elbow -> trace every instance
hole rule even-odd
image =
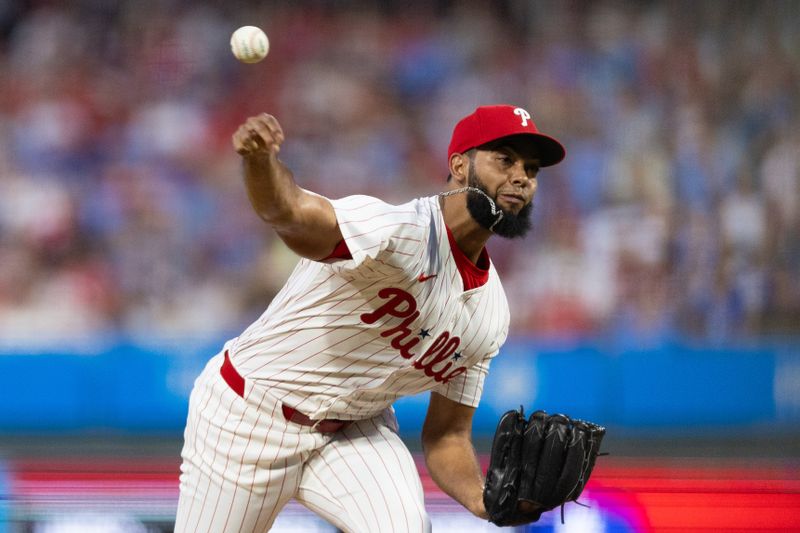
[[[438,433],[425,426],[424,426],[421,433],[421,443],[424,456],[427,458],[431,450],[435,448],[437,443],[440,442],[441,434],[439,431]]]
[[[454,430],[447,428],[433,428],[425,426],[422,431],[421,438],[422,449],[425,455],[438,448],[459,445],[471,442],[470,433],[460,430]]]
[[[286,194],[282,196],[277,196],[267,199],[261,199],[251,198],[253,207],[257,215],[265,222],[276,229],[289,228],[296,224],[301,217],[303,207],[300,195],[296,194]]]
[[[444,428],[438,427],[427,421],[423,425],[421,433],[421,438],[423,447],[427,446],[432,445],[439,441],[445,433]]]
[[[255,210],[260,219],[269,225],[276,229],[290,227],[294,222],[296,215],[296,211],[289,205],[279,205],[274,204],[266,206],[255,206]]]
[[[434,469],[437,463],[437,459],[440,454],[436,453],[437,448],[433,442],[427,441],[424,438],[422,441],[422,453],[425,465],[430,470]]]

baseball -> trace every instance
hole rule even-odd
[[[260,28],[253,26],[242,26],[232,33],[230,42],[233,55],[240,61],[244,63],[256,63],[264,59],[267,55],[269,51],[269,41],[267,35]]]

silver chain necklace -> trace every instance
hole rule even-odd
[[[498,209],[494,201],[483,191],[475,187],[464,187],[457,189],[440,193],[437,195],[442,198],[456,194],[471,191],[476,192],[484,196],[489,201],[492,215],[496,217],[495,220],[489,228],[493,233],[495,225],[502,220],[504,214],[502,210]]]

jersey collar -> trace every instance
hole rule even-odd
[[[477,263],[472,263],[461,250],[458,246],[449,227],[445,224],[448,238],[452,252],[457,268],[462,279],[464,291],[467,291],[485,285],[489,277],[490,258],[488,252],[485,247],[481,250]]]

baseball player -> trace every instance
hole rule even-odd
[[[515,238],[526,233],[539,169],[562,161],[565,152],[559,141],[538,132],[529,112],[519,106],[481,106],[456,124],[448,150],[449,174],[446,192],[395,206],[365,195],[332,200],[300,188],[278,157],[285,136],[276,118],[265,113],[247,119],[233,135],[233,147],[243,157],[245,185],[254,210],[302,260],[262,316],[212,358],[195,383],[191,396],[182,459],[176,532],[267,532],[282,507],[292,498],[345,532],[419,532],[431,530],[422,487],[412,456],[400,438],[391,403],[402,396],[432,391],[421,438],[428,471],[440,488],[478,517],[488,517],[482,501],[484,481],[471,441],[472,419],[491,360],[507,337],[510,313],[501,283],[484,246],[492,234]]]

